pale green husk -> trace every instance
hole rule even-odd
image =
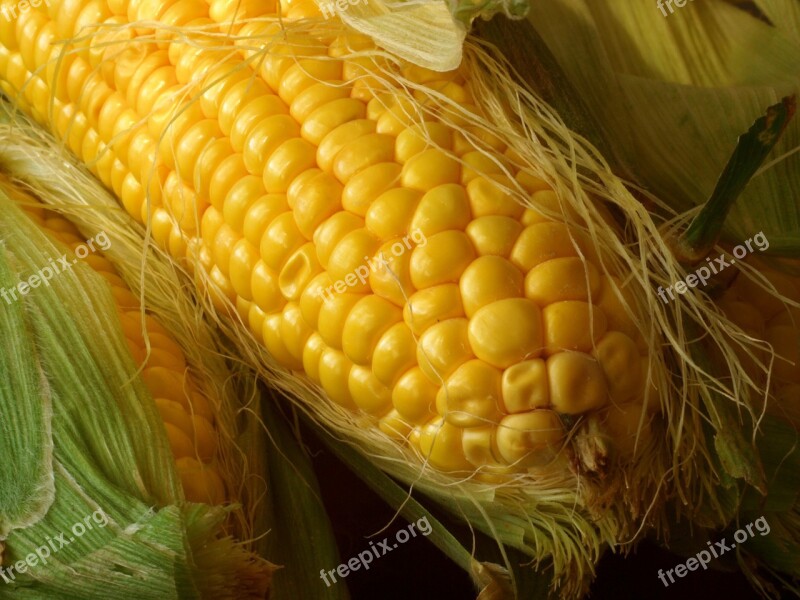
[[[548,45],[592,115],[605,130],[622,169],[680,213],[707,200],[740,134],[744,133],[758,116],[785,95],[800,93],[800,3],[793,0],[754,0],[771,23],[721,0],[693,1],[665,17],[652,0],[628,0],[624,2],[594,2],[587,0],[552,0],[534,3],[527,18]],[[763,230],[770,242],[770,253],[800,256],[800,119],[794,119],[763,169],[756,174],[728,219],[727,236],[736,242]]]
[[[101,277],[79,262],[12,304],[2,306],[2,379],[20,386],[4,386],[0,399],[0,416],[19,434],[1,437],[3,514],[21,507],[26,518],[12,517],[10,534],[4,535],[2,563],[7,569],[62,532],[71,537],[70,529],[100,509],[108,516],[108,525],[94,528],[52,554],[48,562],[16,575],[10,584],[0,580],[0,598],[244,598],[264,597],[272,567],[229,534],[252,534],[251,527],[241,516],[241,506],[213,507],[185,503],[161,420],[152,398],[136,374],[137,369],[126,346],[110,289]],[[15,285],[64,253],[65,249],[51,241],[8,197],[0,185],[0,237],[4,250],[0,258],[0,278],[5,286]],[[30,489],[44,481],[50,491],[47,504],[30,494]],[[21,441],[33,451],[27,459],[15,449]],[[32,385],[18,375],[33,373],[41,378]],[[7,504],[17,498],[19,505]]]

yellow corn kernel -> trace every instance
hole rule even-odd
[[[399,307],[403,307],[415,290],[411,281],[410,266],[412,241],[407,237],[402,239],[390,240],[381,245],[374,257],[369,262],[370,269],[369,280],[369,285],[373,293],[387,299]],[[362,265],[361,273],[367,265]]]
[[[534,359],[517,363],[504,370],[502,377],[502,396],[506,412],[514,414],[550,406],[549,388],[546,362],[542,359]]]
[[[438,148],[432,148],[421,152],[409,159],[403,166],[401,178],[403,187],[425,191],[430,190],[440,185],[451,183],[458,183],[460,179],[461,165],[453,158]]]
[[[548,384],[550,392],[550,401],[553,409],[559,413],[573,415],[582,413],[600,408],[608,402],[608,388],[603,371],[597,360],[583,353],[567,351],[556,354],[547,359]]]
[[[405,323],[393,323],[380,337],[375,345],[371,363],[373,372],[379,381],[388,386],[393,386],[404,373],[416,365],[416,341],[411,331]]]
[[[331,348],[327,348],[321,353],[319,368],[319,379],[328,396],[336,403],[346,408],[356,409],[349,387],[349,377],[353,364],[341,351]]]
[[[183,457],[176,461],[177,470],[181,480],[187,502],[222,504],[225,500],[225,488],[224,483],[213,468],[203,464],[191,457]]]
[[[459,318],[445,320],[431,327],[420,337],[417,350],[417,363],[433,384],[441,384],[459,366],[473,357],[468,337],[468,320]]]
[[[470,221],[470,210],[468,198],[462,186],[454,184],[446,184],[434,188],[425,193],[419,201],[409,227],[409,231],[418,232],[427,237],[447,230],[464,230]]]
[[[535,303],[525,298],[510,298],[491,303],[478,310],[469,322],[469,342],[477,357],[498,368],[506,368],[518,362],[538,357],[543,350],[542,312]]]
[[[493,215],[498,216],[506,216],[519,219],[525,208],[515,199],[513,195],[495,180],[484,177],[476,177],[469,182],[466,187],[472,210],[473,218]]]
[[[448,423],[439,418],[430,422],[423,427],[419,437],[419,450],[422,456],[430,465],[443,471],[460,471],[473,470],[464,453],[462,444],[463,430]]]
[[[415,366],[403,374],[397,381],[392,390],[392,403],[399,414],[412,423],[425,423],[435,416],[435,406],[438,388],[425,374],[419,367]]]
[[[635,403],[610,406],[602,423],[620,457],[627,460],[633,455],[635,450],[641,451],[643,444],[647,442],[651,434],[651,425],[653,417],[646,414],[641,404]]]
[[[447,423],[463,428],[484,426],[498,422],[502,415],[501,384],[501,372],[479,360],[471,360],[458,367],[448,378],[437,394],[436,403],[438,413],[443,416]]]
[[[597,344],[592,353],[599,363],[605,374],[611,397],[618,402],[626,402],[643,390],[643,383],[640,365],[641,361],[635,342],[631,338],[620,332],[614,331],[608,331]]]
[[[342,332],[342,349],[347,357],[357,365],[371,365],[374,350],[382,335],[393,325],[402,320],[402,314],[399,308],[386,300],[374,295],[367,295],[356,303],[350,311],[345,321]]]
[[[391,400],[391,389],[381,383],[367,366],[354,365],[350,370],[348,381],[348,389],[355,405],[360,409],[370,414],[383,415],[392,407]]]
[[[523,228],[520,222],[510,217],[491,215],[474,219],[467,225],[466,232],[479,255],[492,255],[508,257],[512,251]]]
[[[535,410],[527,412],[507,416],[500,422],[496,433],[498,450],[503,459],[509,464],[520,467],[541,467],[552,461],[558,452],[565,437],[564,427],[557,413],[551,410]]]
[[[506,259],[498,256],[482,256],[472,261],[462,274],[459,285],[460,293],[464,308],[468,317],[473,317],[478,310],[496,301],[509,298],[518,298],[523,296],[523,273]]]
[[[385,240],[404,236],[409,230],[409,224],[414,214],[422,195],[421,191],[404,188],[393,188],[383,193],[371,203],[365,218],[365,223],[368,230],[381,240]]]
[[[562,301],[550,304],[542,310],[545,350],[546,355],[551,355],[564,350],[575,350],[583,352],[589,352],[600,338],[607,332],[607,320],[602,310],[586,302],[576,301]]]
[[[423,246],[416,247],[412,253],[410,266],[412,283],[417,290],[445,283],[456,282],[475,257],[474,248],[464,232],[451,230],[439,233],[427,238],[427,243]]]
[[[420,335],[437,322],[464,316],[460,290],[458,284],[441,284],[414,293],[405,304],[403,311],[403,317],[407,325],[415,335]]]
[[[525,279],[525,296],[543,306],[557,301],[572,300],[588,301],[591,295],[592,301],[596,301],[600,286],[600,278],[597,269],[589,262],[583,262],[580,258],[572,257],[551,259],[538,265],[529,271]]]

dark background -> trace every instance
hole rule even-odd
[[[742,574],[710,570],[690,572],[666,589],[657,576],[658,570],[672,568],[686,560],[645,540],[634,553],[624,558],[609,553],[601,560],[590,597],[597,600],[695,600],[749,600],[759,598]],[[476,593],[467,574],[454,564],[423,536],[418,535],[372,563],[368,571],[360,570],[351,573],[336,585],[347,585],[354,600],[475,600]],[[314,466],[319,478],[323,500],[333,523],[342,563],[369,547],[369,541],[377,542],[387,536],[392,537],[409,523],[399,516],[385,531],[381,531],[392,518],[395,512],[333,456],[307,428],[303,433],[304,442],[312,453]],[[437,513],[447,527],[457,531],[462,525]]]

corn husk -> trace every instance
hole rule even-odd
[[[634,0],[623,3],[599,3],[580,0],[558,0],[533,4],[527,19],[546,44],[598,126],[597,132],[614,151],[617,167],[666,202],[674,210],[681,213],[707,201],[739,137],[768,106],[776,104],[782,97],[800,92],[800,41],[797,24],[800,19],[800,6],[792,0],[757,0],[753,2],[767,18],[762,18],[722,0],[689,3],[666,16],[649,0]],[[800,213],[796,199],[800,191],[800,122],[795,118],[765,164],[751,180],[726,223],[725,238],[739,241],[762,229],[770,241],[770,255],[797,256],[800,251]],[[519,66],[527,80],[534,84],[536,78]],[[526,36],[520,33],[517,43],[525,43]],[[504,40],[491,38],[502,47]]]

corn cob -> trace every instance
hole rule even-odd
[[[346,32],[331,38],[323,29],[274,41],[281,26],[249,17],[276,17],[274,6],[218,0],[153,3],[94,0],[86,3],[58,2],[21,14],[15,25],[0,24],[0,73],[3,89],[83,160],[134,217],[149,224],[158,244],[206,276],[218,306],[232,304],[279,365],[304,373],[342,407],[371,416],[386,436],[409,441],[434,467],[449,471],[519,472],[548,463],[563,445],[573,417],[598,413],[622,455],[632,452],[635,435],[658,408],[645,384],[649,357],[613,273],[604,272],[590,242],[568,224],[554,189],[536,174],[514,167],[514,153],[496,135],[420,110],[435,92],[477,113],[464,72],[437,73],[403,64],[401,75],[417,85],[416,106],[398,91],[385,90],[385,73],[377,61],[349,56],[349,52],[373,49],[369,39]],[[168,32],[128,24],[146,20],[171,26],[216,27],[231,35],[223,49],[184,43]],[[314,3],[307,1],[282,4],[287,19],[318,16]],[[384,257],[387,266],[357,280],[358,268]],[[511,193],[524,189],[527,209]],[[74,38],[64,49],[50,42]]]
[[[219,440],[214,425],[214,414],[211,403],[200,391],[200,387],[189,373],[183,351],[166,328],[154,316],[144,313],[144,327],[149,343],[148,349],[142,328],[143,317],[138,299],[133,295],[112,264],[98,251],[79,258],[106,280],[116,301],[120,325],[135,363],[143,366],[141,376],[156,403],[164,424],[186,499],[191,502],[221,504],[226,501],[225,487],[216,465]],[[0,187],[23,207],[31,219],[52,238],[68,248],[67,261],[77,261],[74,251],[85,244],[79,232],[70,221],[37,205],[37,201],[0,174]]]

